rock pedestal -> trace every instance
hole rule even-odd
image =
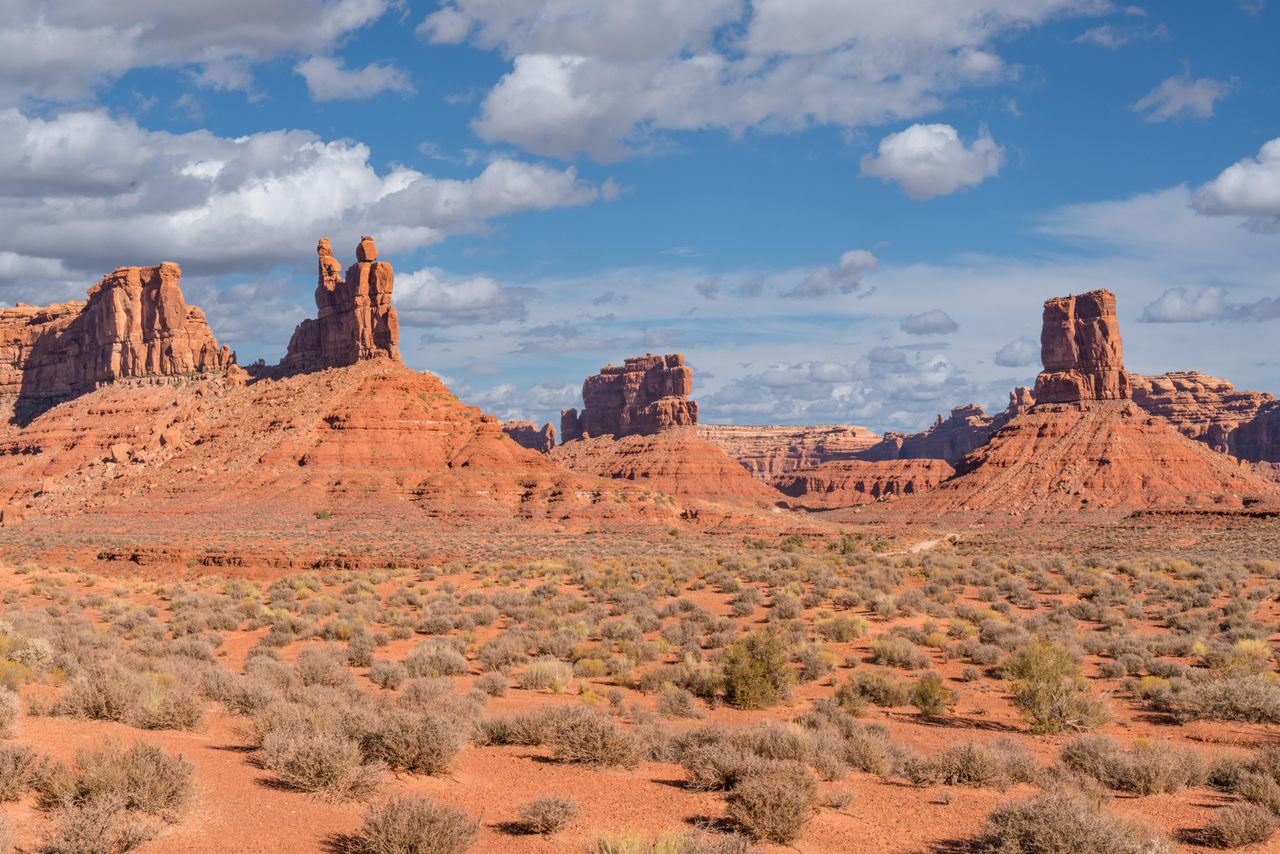
[[[1117,320],[1115,295],[1107,290],[1099,290],[1080,295],[1055,298],[1045,301],[1041,340],[1043,370],[1037,380],[1034,395],[1038,403],[1067,403],[1091,400],[1122,400],[1131,398],[1130,380],[1123,366],[1123,348]]]

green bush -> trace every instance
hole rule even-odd
[[[935,717],[943,715],[950,707],[954,706],[958,699],[957,693],[946,685],[942,677],[934,673],[928,673],[911,687],[910,702],[925,717]]]
[[[745,709],[764,709],[784,702],[789,698],[791,685],[795,682],[795,674],[787,660],[787,645],[779,635],[769,630],[759,630],[726,647],[722,658],[721,668],[726,699],[729,704]]]
[[[928,665],[929,660],[925,653],[905,638],[889,635],[882,635],[873,639],[870,644],[873,662],[883,666],[905,669],[922,669]]]

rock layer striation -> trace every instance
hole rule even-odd
[[[562,412],[561,441],[566,442],[586,437],[644,435],[670,427],[696,425],[698,412],[696,402],[689,399],[692,388],[692,371],[681,354],[661,355],[647,354],[641,357],[627,357],[622,366],[607,365],[598,373],[587,378],[582,387],[584,410],[568,409]]]

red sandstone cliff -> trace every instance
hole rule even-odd
[[[549,423],[544,424],[542,428],[538,428],[534,423],[527,421],[516,421],[503,424],[503,431],[518,444],[525,448],[544,454],[549,454],[556,446],[556,431],[553,425]]]
[[[80,393],[120,378],[181,375],[225,369],[234,362],[229,349],[218,345],[201,310],[186,304],[179,286],[181,271],[177,264],[164,263],[157,266],[119,268],[89,289],[87,302],[72,302],[46,307],[22,306],[0,310],[0,394],[19,394],[25,398],[54,398]]]
[[[1049,299],[1044,306],[1041,342],[1043,370],[1037,380],[1034,396],[1039,403],[1062,403],[1083,400],[1124,400],[1130,397],[1129,378],[1123,367],[1123,348],[1117,321],[1115,295],[1107,290],[1098,290],[1081,295]]]
[[[1203,442],[1215,450],[1254,462],[1280,462],[1280,403],[1270,394],[1237,390],[1230,382],[1193,371],[1168,373],[1158,376],[1130,375],[1134,401],[1147,411],[1165,418],[1186,435]]]
[[[830,461],[812,468],[797,469],[772,480],[773,487],[792,500],[786,502],[789,507],[817,510],[855,506],[902,496],[925,493],[936,488],[955,473],[950,465],[940,459],[917,459],[876,462],[856,460]]]

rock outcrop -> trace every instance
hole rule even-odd
[[[588,377],[582,388],[583,412],[571,408],[562,412],[561,441],[566,442],[581,438],[608,435],[616,437],[651,434],[668,427],[689,426],[697,424],[697,403],[689,399],[692,388],[692,372],[681,354],[661,356],[647,354],[641,357],[627,357],[622,366],[606,365],[598,374]]]
[[[1036,404],[994,433],[987,443],[958,462],[955,476],[915,504],[916,510],[929,515],[956,513],[1038,518],[1113,515],[1154,508],[1175,509],[1239,508],[1257,500],[1276,500],[1280,492],[1245,465],[1183,435],[1166,420],[1149,413],[1130,400],[1130,383],[1120,358],[1122,350],[1113,295],[1102,290],[1081,297],[1053,299],[1045,303],[1043,342],[1044,371],[1037,380]]]
[[[1123,367],[1123,349],[1117,321],[1115,294],[1105,289],[1075,296],[1050,299],[1045,302],[1041,340],[1043,370],[1037,380],[1034,395],[1038,403],[1066,403],[1091,400],[1125,400],[1131,397],[1129,378]]]
[[[550,453],[556,446],[556,430],[551,423],[544,424],[542,428],[538,428],[533,422],[525,421],[508,422],[503,425],[503,431],[518,444],[525,448],[544,454]]]
[[[939,459],[953,466],[963,457],[985,443],[994,432],[1018,415],[1027,411],[1035,401],[1031,389],[1020,386],[1010,393],[1009,403],[1005,410],[993,416],[988,414],[979,406],[972,403],[952,409],[949,417],[944,420],[940,414],[929,430],[914,434],[886,433],[881,441],[856,455],[860,460],[881,461],[916,459]]]
[[[767,481],[796,469],[813,467],[829,461],[852,459],[878,442],[880,437],[874,432],[862,427],[845,425],[789,426],[727,426],[699,424],[697,430],[700,436],[714,444],[739,463],[756,478]]]
[[[73,302],[44,307],[21,306],[0,310],[0,394],[16,394],[25,399],[47,399],[79,394],[118,379],[153,376],[175,377],[199,372],[223,370],[234,362],[230,349],[218,345],[201,310],[186,304],[179,285],[181,271],[177,264],[165,263],[156,266],[119,268],[90,288],[86,302]]]
[[[1230,382],[1198,372],[1172,372],[1157,376],[1130,375],[1134,401],[1145,410],[1166,419],[1186,435],[1204,443],[1215,450],[1252,462],[1280,462],[1280,403],[1271,394],[1237,390]]]
[[[357,261],[343,275],[327,238],[321,238],[317,245],[318,263],[318,284],[314,294],[319,316],[301,322],[295,330],[280,368],[287,372],[305,372],[352,365],[364,360],[383,358],[400,361],[398,319],[392,300],[394,272],[390,263],[379,261],[373,238],[366,236],[361,238],[356,250]]]
[[[812,468],[798,469],[773,479],[773,487],[791,499],[785,503],[792,508],[819,510],[856,506],[908,495],[921,494],[935,489],[955,472],[950,465],[939,459],[915,459],[878,462],[847,460],[827,462]]]

